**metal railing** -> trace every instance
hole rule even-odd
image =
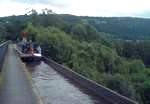
[[[4,59],[6,55],[8,49],[8,45],[12,42],[11,41],[7,41],[1,44],[0,45],[0,73],[2,70]]]

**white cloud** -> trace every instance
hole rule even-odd
[[[24,10],[27,8],[33,8],[39,11],[42,9],[47,8],[52,9],[54,12],[59,13],[64,13],[78,15],[98,16],[133,16],[146,17],[150,16],[148,14],[150,10],[150,5],[149,7],[150,1],[148,0],[45,0],[43,3],[42,0],[7,0],[3,0],[1,1],[0,2],[0,7],[1,13],[0,11],[0,16],[6,16],[15,14],[17,15],[21,14],[25,14],[26,11]]]
[[[33,5],[33,4],[24,3],[14,2],[9,3],[11,2],[5,2],[2,4],[0,4],[0,8],[1,12],[0,13],[0,17],[4,16],[17,15],[21,15],[26,13],[30,10],[33,9],[37,9],[35,10],[40,11],[45,8],[49,8],[53,10],[57,10],[57,8],[51,5],[43,4],[38,4],[38,3]]]
[[[71,4],[73,4],[72,7],[73,12],[72,10],[72,12],[79,15],[92,15],[90,14],[97,16],[104,16],[102,15],[107,16],[116,16],[114,15],[118,16],[127,15],[132,15],[143,12],[147,10],[150,10],[150,5],[149,7],[150,1],[146,0],[89,0],[91,1],[83,0],[75,0],[74,2],[73,0]]]

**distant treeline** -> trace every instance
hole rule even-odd
[[[103,17],[80,17],[85,21],[86,21],[93,26],[100,32],[104,32],[112,34],[112,35],[114,38],[118,38],[130,40],[145,39],[150,39],[150,28],[149,30],[150,23],[150,19],[135,18],[127,17],[111,17],[113,18],[107,17],[109,18]]]

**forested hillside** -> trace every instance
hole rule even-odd
[[[150,31],[149,27],[150,23],[150,19],[133,18],[129,17],[114,17],[110,18],[102,17],[82,17],[80,18],[87,22],[91,25],[95,27],[99,32],[104,32],[112,34],[113,37],[115,38],[131,40],[135,40],[140,39],[138,40],[145,39],[150,39]]]
[[[150,37],[150,28],[149,30],[150,19],[137,18],[129,17],[78,17],[71,15],[63,15],[62,17],[65,21],[69,22],[73,22],[81,20],[85,23],[87,23],[93,26],[97,29],[98,32],[103,32],[111,34],[111,36],[115,38],[132,40],[141,39],[139,40],[144,39],[149,39]]]
[[[150,31],[149,29],[150,19],[126,18],[115,18],[93,17],[80,17],[69,15],[60,15],[53,13],[49,11],[45,11],[41,14],[37,14],[37,11],[32,10],[32,15],[15,16],[0,18],[0,33],[1,41],[4,41],[10,39],[16,42],[17,41],[21,40],[20,36],[20,32],[24,31],[28,33],[30,39],[37,42],[41,45],[43,51],[42,53],[47,56],[51,58],[59,63],[67,66],[71,68],[75,71],[111,89],[116,91],[125,96],[137,101],[142,104],[150,104],[150,71],[149,67],[150,63],[149,54],[150,47],[148,39]],[[128,40],[126,39],[132,39],[135,41]],[[117,38],[123,38],[121,40]],[[142,40],[146,38],[148,40]]]

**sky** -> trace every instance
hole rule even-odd
[[[0,0],[0,17],[14,15],[21,15],[26,13],[32,9],[36,9],[39,12],[43,9],[47,8],[52,10],[54,12],[60,14],[69,14],[81,16],[96,16],[111,17],[115,17],[137,17],[150,18],[150,0]]]

